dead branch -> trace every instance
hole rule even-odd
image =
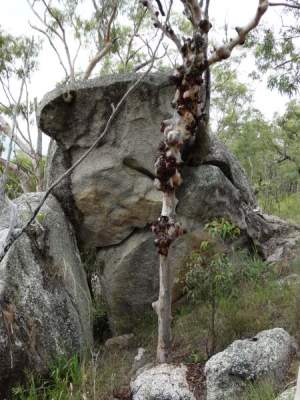
[[[42,29],[37,27],[37,26],[30,24],[29,24],[31,28],[39,32],[46,37],[50,45],[58,58],[60,64],[64,71],[66,78],[67,80],[69,76],[67,69],[64,64],[58,50],[57,49],[48,33]]]
[[[155,8],[152,3],[152,0],[141,0],[141,4],[148,9],[155,28],[157,28],[164,32],[165,35],[173,41],[180,53],[181,55],[181,49],[182,45],[181,41],[175,33],[173,29],[170,25],[171,24],[167,23],[163,24],[158,17],[159,13]]]
[[[162,16],[166,16],[165,15],[163,8],[163,7],[160,0],[156,0],[157,5]]]
[[[211,65],[223,60],[229,58],[233,49],[238,45],[243,45],[245,42],[247,36],[250,31],[257,27],[262,17],[267,10],[268,6],[268,0],[259,0],[259,2],[255,17],[243,28],[237,27],[236,26],[237,36],[235,39],[231,39],[228,43],[218,48],[212,55],[208,60],[208,65]]]

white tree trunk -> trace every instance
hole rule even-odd
[[[160,280],[159,299],[156,307],[156,311],[158,316],[158,334],[157,357],[157,362],[162,363],[168,362],[170,357],[171,351],[172,340],[171,331],[171,324],[172,318],[171,314],[172,294],[172,287],[170,266],[168,262],[168,258],[166,256],[160,255],[160,266],[159,268]]]

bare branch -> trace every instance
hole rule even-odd
[[[106,55],[110,50],[112,47],[113,43],[111,42],[109,43],[107,43],[107,44],[102,50],[98,52],[95,56],[90,62],[84,74],[83,79],[87,79],[90,77],[91,73],[95,67]]]
[[[29,0],[26,0],[32,11],[39,21],[45,26],[54,34],[61,40],[63,40],[62,36],[50,25],[46,22],[46,13],[45,11],[44,18],[43,20],[35,9],[34,6],[34,2],[31,4]]]
[[[202,15],[202,11],[200,6],[197,0],[182,0],[183,3],[186,4],[190,12],[191,16],[191,21],[196,28],[198,27],[201,20]]]
[[[67,70],[58,51],[48,33],[40,28],[36,27],[35,25],[29,24],[31,28],[39,32],[45,36],[46,36],[47,40],[57,56],[60,64],[64,71],[66,76],[66,79],[68,79],[69,75]]]
[[[159,13],[154,7],[152,3],[152,0],[141,0],[141,4],[147,8],[150,14],[155,27],[160,29],[160,30],[164,32],[164,34],[174,42],[176,46],[180,53],[181,54],[182,43],[168,22],[164,24],[160,21],[158,17]]]
[[[42,0],[42,1],[46,8],[49,13],[52,17],[57,23],[62,33],[62,35],[57,34],[60,38],[63,44],[67,58],[70,70],[70,79],[73,80],[75,79],[75,72],[73,66],[69,49],[68,44],[66,38],[65,30],[63,25],[59,18],[52,12],[51,7],[47,4],[45,0]],[[57,32],[56,30],[53,31]]]
[[[267,10],[268,6],[268,0],[259,0],[259,2],[255,17],[244,27],[242,28],[237,27],[236,29],[238,36],[223,46],[219,47],[212,55],[208,60],[208,65],[211,65],[223,60],[229,58],[233,49],[238,45],[243,45],[249,32],[255,28],[259,23],[262,17]]]
[[[88,66],[84,74],[83,80],[84,79],[88,79],[96,65],[108,54],[114,44],[116,40],[111,41],[111,31],[112,25],[116,17],[117,13],[117,1],[114,1],[113,9],[109,19],[104,37],[104,46],[102,50],[98,51],[96,55],[93,57]],[[95,1],[93,1],[94,7],[96,11],[99,11],[98,7]]]
[[[13,143],[15,135],[15,131],[16,127],[18,110],[22,97],[25,84],[25,77],[23,77],[20,89],[18,100],[15,106],[15,109],[13,117],[13,124],[6,163],[2,176],[0,178],[0,208],[3,213],[5,209],[10,214],[8,228],[3,230],[5,231],[1,233],[0,253],[2,253],[5,247],[10,243],[13,233],[16,222],[17,216],[17,210],[15,204],[11,202],[9,198],[5,195],[5,189],[8,177],[8,174]]]
[[[29,145],[21,140],[20,138],[13,133],[13,127],[12,129],[0,114],[0,130],[4,135],[13,140],[14,143],[23,151],[29,156],[32,157],[32,153]],[[17,128],[17,122],[15,122],[15,128]]]
[[[160,12],[162,16],[166,16],[165,15],[163,8],[163,7],[160,0],[155,0],[158,6]]]
[[[292,8],[296,9],[300,9],[300,4],[294,4],[282,2],[283,3],[277,3],[269,2],[269,6],[273,7],[274,6],[280,6]]]

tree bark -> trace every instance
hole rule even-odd
[[[183,61],[182,65],[176,69],[172,77],[177,89],[172,104],[175,113],[172,118],[162,122],[161,127],[163,139],[159,146],[159,154],[155,163],[156,178],[154,182],[157,189],[163,192],[163,200],[161,217],[153,224],[152,229],[156,236],[155,242],[160,256],[160,283],[159,300],[152,305],[158,316],[158,337],[157,362],[166,362],[170,360],[171,344],[171,295],[173,286],[168,259],[168,251],[172,241],[185,232],[175,220],[175,210],[177,202],[175,195],[175,191],[182,183],[180,167],[184,161],[192,165],[199,165],[208,154],[209,142],[208,128],[210,95],[210,65],[228,58],[235,47],[244,43],[248,33],[257,26],[268,7],[268,0],[258,0],[258,6],[254,18],[243,28],[236,28],[237,37],[219,48],[208,58],[207,54],[208,42],[208,34],[212,26],[209,20],[208,12],[210,1],[206,0],[204,12],[199,2],[195,0],[182,0],[185,10],[185,14],[192,24],[193,32],[192,37],[180,39],[175,33],[170,24],[161,22],[160,15],[164,15],[160,8],[156,10],[152,0],[141,0],[142,4],[148,9],[155,27],[161,29],[174,43],[179,51]]]
[[[161,255],[160,258],[160,268],[159,266],[160,281],[159,298],[157,306],[158,322],[159,329],[158,334],[157,357],[157,361],[160,363],[165,363],[170,361],[169,358],[170,358],[172,341],[171,330],[171,324],[172,318],[171,314],[172,292],[171,275],[170,266],[168,262],[168,257]]]

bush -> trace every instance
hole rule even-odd
[[[225,346],[236,338],[244,336],[246,332],[250,335],[268,327],[271,317],[268,312],[269,299],[273,298],[275,304],[281,303],[281,308],[284,303],[282,299],[284,289],[279,290],[273,282],[276,276],[275,269],[256,255],[251,255],[244,251],[237,251],[225,246],[225,242],[237,237],[240,233],[238,228],[224,219],[219,219],[207,224],[206,228],[209,232],[211,238],[202,241],[198,249],[194,251],[188,259],[185,278],[185,290],[187,294],[187,298],[191,305],[203,305],[209,312],[202,312],[202,319],[201,324],[207,328],[209,337],[206,344],[208,357],[214,353],[216,349]]]

